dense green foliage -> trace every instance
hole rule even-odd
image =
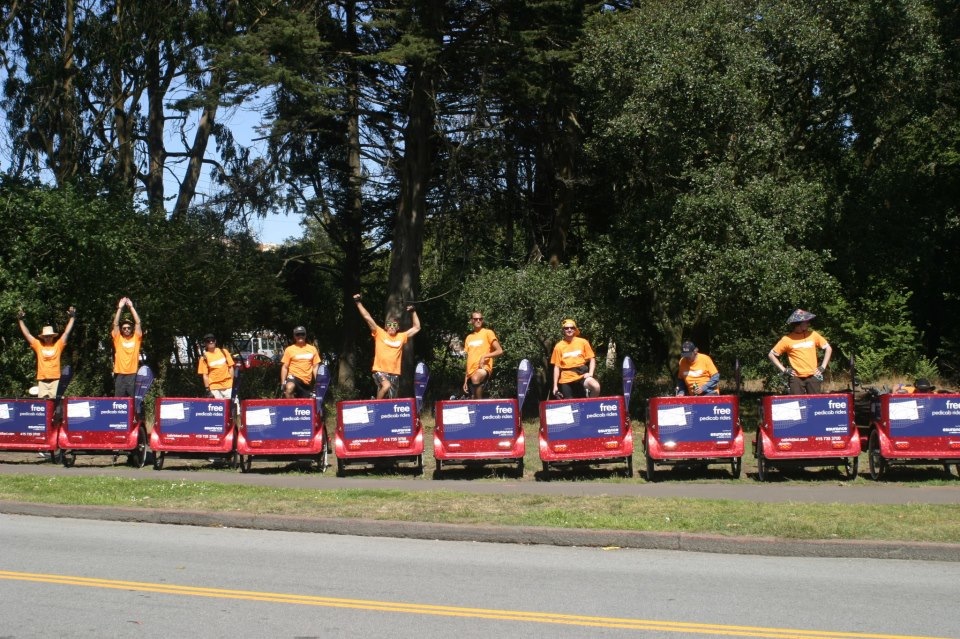
[[[793,307],[817,312],[816,327],[835,345],[833,375],[843,374],[854,356],[863,379],[924,374],[957,379],[960,299],[960,216],[960,8],[946,0],[650,0],[590,4],[581,0],[391,1],[175,2],[156,12],[133,3],[45,1],[0,4],[5,28],[0,39],[9,157],[0,222],[9,240],[0,250],[0,313],[9,319],[21,304],[32,328],[51,321],[62,327],[66,307],[75,303],[81,312],[70,355],[80,366],[79,389],[106,386],[108,351],[102,347],[116,299],[129,294],[144,317],[149,357],[162,369],[174,337],[307,324],[320,349],[336,363],[341,396],[369,393],[370,339],[349,298],[361,289],[375,317],[417,300],[424,327],[410,355],[432,364],[436,397],[456,393],[463,370],[457,351],[468,311],[481,309],[505,346],[494,381],[497,392],[509,394],[516,362],[529,357],[545,380],[547,357],[562,317],[574,316],[605,362],[604,387],[615,392],[618,361],[629,353],[651,383],[674,367],[682,339],[693,338],[729,378],[736,360],[751,378],[771,377],[766,355]],[[274,251],[259,252],[245,224],[267,210],[304,218],[305,236]],[[31,356],[12,321],[4,324],[0,390],[19,394],[31,376]],[[257,113],[256,142],[244,142],[228,124],[236,111]]]

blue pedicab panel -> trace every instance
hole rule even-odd
[[[0,400],[0,443],[7,439],[19,439],[24,438],[28,440],[44,437],[52,418],[52,402],[45,400]]]
[[[295,403],[289,401],[285,403],[277,402],[268,406],[245,406],[244,411],[244,421],[246,433],[246,439],[250,442],[285,442],[310,439],[314,434],[314,420],[315,408],[311,399]]]
[[[629,458],[633,451],[632,435],[625,413],[623,396],[582,399],[545,401],[540,406],[539,452],[541,460],[545,462],[614,458]]]
[[[911,396],[902,396],[890,395],[888,409],[890,436],[895,438],[908,437],[960,437],[960,397],[942,397],[935,395]]]
[[[734,438],[734,432],[736,412],[733,399],[709,404],[697,403],[658,404],[656,412],[658,439],[662,442],[671,441],[676,443],[729,442]]]

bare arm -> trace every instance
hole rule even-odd
[[[121,298],[118,304],[117,310],[114,317],[112,327],[114,332],[119,332],[119,322],[121,313],[126,301],[126,298]]]
[[[785,373],[786,369],[780,360],[779,356],[772,350],[768,354],[768,358],[781,373]]]
[[[142,335],[142,331],[141,322],[140,318],[131,300],[127,297],[127,304],[134,320],[135,326],[134,332],[138,335]]]
[[[820,369],[825,371],[831,359],[832,353],[832,348],[829,343],[824,345],[824,356],[820,368]]]
[[[419,319],[414,306],[411,305],[406,307],[406,310],[410,312],[412,321],[412,327],[406,331],[408,338],[413,336],[420,331],[421,327]]]
[[[490,352],[481,357],[480,363],[483,364],[485,360],[494,358],[499,356],[503,354],[504,352],[497,338],[491,344],[491,348]]]
[[[361,295],[358,293],[353,296],[353,298],[357,307],[358,311],[372,332],[377,330],[378,326],[362,303],[361,300]]]
[[[73,328],[75,321],[76,315],[76,311],[75,307],[71,306],[68,310],[68,314],[69,318],[64,330],[63,334],[60,338],[65,344]]]
[[[17,319],[19,327],[23,335],[28,342],[31,342],[35,339],[29,331],[23,320],[25,314],[22,309],[18,312]]]

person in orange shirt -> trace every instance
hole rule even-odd
[[[234,361],[229,351],[217,347],[216,337],[212,334],[207,334],[204,338],[204,350],[199,358],[198,367],[198,372],[202,377],[205,389],[209,397],[220,399],[232,399]]]
[[[130,298],[124,297],[119,300],[113,323],[111,334],[114,350],[114,397],[134,397],[137,371],[139,366],[140,349],[143,335],[140,318]],[[121,321],[121,314],[125,306],[129,308],[131,317],[124,317]]]
[[[318,350],[311,344],[306,344],[306,328],[298,325],[293,331],[294,343],[286,348],[281,359],[281,372],[280,377],[285,399],[310,397],[313,391],[316,373],[321,361]]]
[[[678,368],[678,378],[676,389],[676,395],[718,395],[719,373],[712,359],[707,355],[700,353],[693,341],[684,341],[681,346],[681,357]]]
[[[396,398],[399,387],[399,378],[401,373],[403,346],[422,328],[414,305],[408,305],[405,310],[411,313],[412,327],[403,332],[399,331],[399,318],[392,316],[387,317],[384,328],[378,326],[362,303],[360,294],[355,294],[353,298],[362,317],[367,324],[375,341],[375,350],[372,371],[374,381],[378,388],[377,399]]]
[[[483,390],[492,373],[493,365],[493,358],[503,355],[503,350],[494,332],[483,325],[483,315],[477,311],[473,311],[470,320],[473,327],[473,332],[464,338],[464,348],[466,355],[466,372],[463,385],[463,392],[472,398],[480,400],[483,396]]]
[[[62,335],[57,339],[57,335],[52,326],[48,325],[43,327],[38,339],[31,334],[24,323],[25,314],[22,308],[18,313],[18,323],[21,331],[37,358],[38,397],[42,399],[56,399],[61,373],[61,368],[60,364],[61,356],[75,322],[76,308],[72,306],[67,311],[69,318]]]
[[[600,385],[594,376],[596,361],[594,351],[587,340],[579,336],[580,332],[575,321],[571,319],[563,319],[562,324],[563,338],[554,347],[550,362],[553,366],[553,379],[552,392],[556,398],[578,398],[600,396]]]
[[[786,319],[791,328],[790,333],[781,338],[768,354],[769,359],[782,373],[788,376],[790,394],[817,394],[821,392],[824,371],[828,366],[832,353],[832,348],[824,337],[810,328],[810,322],[816,315],[802,309],[797,309]],[[824,350],[823,361],[818,366],[817,361],[818,350]],[[789,366],[784,366],[780,359],[783,354],[787,355]]]

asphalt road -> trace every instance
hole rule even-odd
[[[575,637],[677,637],[728,636],[813,639],[854,635],[860,639],[927,639],[959,636],[960,564],[923,561],[764,557],[608,548],[536,546],[378,538],[236,529],[219,529],[0,515],[4,551],[0,557],[0,588],[4,636],[219,637],[323,637],[358,636],[486,638],[490,636]]]
[[[700,481],[691,479],[653,483],[622,481],[445,480],[411,477],[335,477],[329,469],[326,474],[289,472],[284,464],[258,466],[252,473],[211,469],[204,461],[169,465],[159,471],[110,464],[110,457],[82,458],[70,469],[21,454],[0,456],[0,474],[34,474],[46,476],[113,476],[230,483],[234,484],[330,490],[351,488],[447,491],[476,493],[533,494],[586,496],[601,495],[738,500],[772,502],[813,502],[855,504],[960,504],[960,483],[934,486],[903,485],[892,482],[860,482],[852,484],[838,479],[800,482]],[[931,543],[762,539],[676,533],[648,533],[633,531],[607,531],[520,527],[493,527],[354,520],[339,520],[277,516],[27,504],[0,502],[0,512],[58,517],[76,517],[122,521],[218,526],[357,535],[601,547],[607,546],[784,556],[862,557],[960,561],[960,545]]]

